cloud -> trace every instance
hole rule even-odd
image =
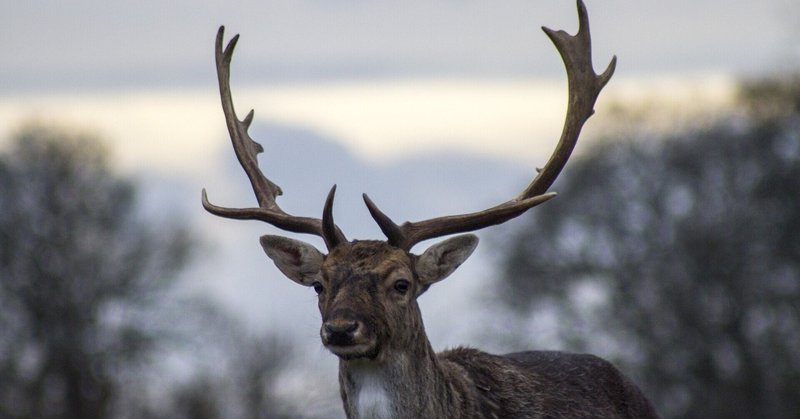
[[[346,148],[360,157],[375,162],[392,162],[414,154],[457,150],[462,153],[482,154],[532,166],[542,165],[558,138],[564,118],[567,86],[564,81],[521,79],[516,80],[466,79],[416,79],[352,82],[252,85],[238,83],[235,74],[232,88],[235,105],[241,119],[249,109],[255,109],[255,123],[271,123],[302,127],[337,139]],[[227,132],[216,89],[213,85],[203,89],[150,90],[127,90],[78,94],[22,94],[0,97],[0,135],[6,134],[25,119],[36,118],[46,121],[84,125],[112,142],[119,168],[127,172],[156,170],[199,174],[214,162],[215,153],[227,146]],[[734,85],[730,78],[715,76],[685,78],[665,77],[635,79],[616,77],[607,87],[598,103],[598,114],[610,113],[608,109],[619,102],[634,108],[637,103],[650,105],[662,112],[713,109],[731,101]],[[592,131],[603,123],[603,118],[593,118],[587,125],[583,141],[592,141]]]
[[[0,9],[0,47],[5,52],[0,72],[0,92],[159,86],[197,86],[213,80],[213,41],[217,26],[226,24],[230,33],[242,33],[242,41],[237,56],[238,76],[249,83],[399,77],[523,77],[561,74],[551,45],[538,28],[542,25],[574,31],[576,24],[574,5],[562,0],[486,2],[412,1],[400,3],[355,1],[277,0],[256,1],[246,0],[195,2],[190,0],[119,2],[79,0],[75,1],[4,2]],[[781,0],[762,1],[684,0],[672,2],[637,2],[610,0],[588,2],[598,61],[615,53],[621,58],[620,70],[640,74],[671,72],[755,72],[785,61],[798,11]]]

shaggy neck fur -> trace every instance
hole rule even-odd
[[[461,379],[456,379],[435,355],[424,333],[414,346],[403,351],[386,349],[375,359],[340,360],[339,369],[339,381],[346,414],[348,418],[394,419],[411,418],[440,418],[449,417],[449,413],[463,410],[465,385]]]

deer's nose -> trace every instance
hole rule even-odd
[[[350,334],[355,331],[358,327],[358,322],[354,320],[342,319],[337,319],[331,321],[325,322],[324,325],[325,331],[331,334]]]
[[[322,332],[323,341],[327,344],[341,346],[351,345],[355,344],[356,333],[360,325],[359,321],[343,318],[337,318],[325,322],[323,325]]]

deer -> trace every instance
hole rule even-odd
[[[432,245],[420,254],[411,253],[412,247],[425,240],[474,231],[508,221],[557,196],[548,190],[567,163],[585,123],[594,112],[595,101],[616,70],[616,55],[602,74],[595,73],[592,63],[588,13],[582,0],[577,1],[579,28],[576,35],[543,27],[565,64],[568,82],[568,106],[561,136],[552,155],[518,196],[482,211],[397,224],[364,193],[363,198],[369,212],[387,240],[348,240],[333,218],[334,185],[326,197],[321,218],[296,216],[282,210],[275,199],[284,192],[260,171],[257,156],[264,148],[247,134],[255,113],[251,110],[242,121],[235,112],[230,87],[230,64],[239,35],[234,36],[223,49],[224,26],[219,28],[214,49],[222,109],[234,151],[250,182],[259,207],[231,208],[210,204],[205,188],[202,192],[202,206],[213,215],[231,219],[263,221],[283,231],[319,236],[325,243],[327,255],[306,242],[278,235],[264,235],[259,239],[264,251],[282,273],[296,283],[315,289],[321,319],[320,336],[323,346],[339,358],[338,381],[345,414],[349,418],[658,418],[650,402],[633,382],[608,361],[593,355],[551,351],[527,351],[495,356],[466,346],[435,353],[428,339],[417,300],[432,285],[450,276],[472,253],[479,241],[475,234],[460,234]]]

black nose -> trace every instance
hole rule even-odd
[[[340,320],[327,322],[324,325],[325,330],[329,333],[333,335],[338,334],[349,334],[355,331],[358,327],[357,321],[351,320]]]
[[[339,318],[334,320],[328,321],[323,324],[322,333],[323,342],[329,345],[343,346],[354,345],[355,333],[359,326],[358,321]]]

